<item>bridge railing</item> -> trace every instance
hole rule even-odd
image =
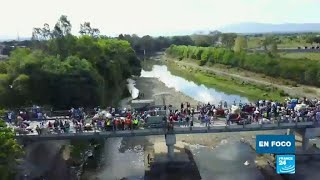
[[[24,138],[36,140],[55,140],[83,138],[91,139],[94,138],[120,137],[145,136],[153,135],[176,134],[204,133],[211,133],[232,132],[251,131],[268,130],[272,130],[292,128],[308,128],[312,127],[312,122],[300,122],[296,125],[293,123],[284,124],[279,127],[275,124],[266,124],[259,126],[251,124],[252,125],[246,125],[244,129],[241,125],[230,126],[194,127],[176,127],[172,129],[161,128],[153,129],[155,128],[147,129],[133,129],[125,131],[96,131],[73,133],[46,134],[38,135],[16,135],[16,138],[20,138],[24,139]]]

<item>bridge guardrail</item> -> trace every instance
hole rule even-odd
[[[300,122],[296,124],[294,123],[289,124],[289,123],[284,126],[280,126],[280,128],[274,125],[270,124],[264,124],[257,126],[247,125],[244,127],[240,125],[230,126],[211,126],[205,127],[176,127],[172,129],[161,128],[155,129],[135,129],[120,131],[96,131],[72,133],[48,134],[36,135],[38,134],[26,135],[16,135],[16,138],[27,138],[43,140],[58,139],[81,138],[110,137],[123,137],[140,136],[172,134],[177,134],[200,133],[211,133],[230,132],[251,131],[268,130],[272,130],[292,128],[304,128],[313,127],[312,122]]]

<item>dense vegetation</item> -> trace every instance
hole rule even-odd
[[[32,48],[18,48],[11,52],[9,60],[0,63],[0,105],[7,107],[29,105],[34,103],[42,105],[50,105],[59,108],[68,108],[72,106],[83,106],[87,107],[91,106],[113,104],[117,102],[126,90],[126,79],[132,75],[138,75],[140,72],[140,63],[128,41],[106,38],[98,36],[99,31],[95,28],[91,28],[89,23],[84,23],[81,27],[80,31],[82,35],[78,37],[71,34],[71,30],[72,26],[66,16],[61,16],[52,31],[47,23],[43,28],[35,28],[33,34]]]
[[[134,35],[120,34],[117,38],[121,40],[125,40],[129,41],[132,46],[137,53],[141,54],[145,49],[146,53],[160,51],[172,45],[192,45],[206,47],[220,45],[223,47],[229,48],[233,47],[235,38],[238,36],[233,33],[222,33],[218,31],[213,31],[207,35],[201,34],[197,34],[182,36],[178,36],[166,37],[162,36],[158,37],[152,37],[148,35],[141,37]]]
[[[181,59],[192,59],[198,61],[198,65],[204,65],[208,63],[215,63],[229,65],[233,67],[239,67],[248,70],[256,72],[261,73],[274,77],[279,77],[293,80],[300,83],[312,85],[320,86],[320,62],[306,59],[296,60],[282,58],[263,53],[247,53],[244,51],[236,52],[232,50],[223,48],[206,47],[186,46],[179,46],[173,45],[165,51],[167,54],[175,58]]]
[[[297,49],[299,47],[309,46],[309,48],[314,44],[320,43],[319,41],[320,37],[313,33],[309,33],[275,34],[257,34],[245,35],[239,38],[236,33],[222,33],[218,31],[213,31],[206,34],[197,34],[182,36],[178,36],[166,37],[162,36],[158,37],[152,37],[148,35],[141,37],[134,35],[120,34],[117,39],[125,40],[129,41],[135,51],[140,54],[146,49],[146,53],[148,53],[162,50],[169,47],[171,45],[185,45],[207,47],[223,47],[229,49],[233,48],[236,45],[237,37],[242,43],[245,38],[247,44],[245,48],[250,49],[261,48],[267,51],[273,51],[278,48],[293,48]]]
[[[191,35],[179,36],[166,37],[164,36],[154,37],[147,35],[140,37],[138,35],[120,34],[116,39],[128,41],[137,54],[144,54],[144,50],[146,54],[151,54],[155,52],[162,51],[167,48],[172,44],[177,45],[192,45],[205,47],[214,46],[221,46],[227,48],[232,48],[234,44],[234,41],[237,35],[233,33],[222,33],[218,31],[214,31],[207,34],[195,34]],[[2,54],[9,55],[12,50],[19,46],[32,47],[34,44],[34,42],[27,40],[23,41],[8,41],[1,43],[6,46]],[[34,28],[34,39],[41,40],[46,40],[55,35],[50,32],[49,24],[45,24],[43,28]],[[86,23],[81,24],[81,28],[79,32],[82,35],[90,35],[90,36],[106,38],[107,37],[99,35],[99,29],[91,27],[89,22],[84,22]]]
[[[320,38],[318,34],[319,33],[293,33],[289,34],[266,34],[252,35],[248,35],[246,36],[248,40],[248,48],[259,48],[263,47],[264,41],[267,39],[273,38],[276,41],[279,48],[291,48],[298,49],[296,48],[301,47],[308,46],[309,48],[314,44],[319,44],[320,42]]]
[[[22,147],[19,145],[17,143],[14,139],[14,134],[12,130],[6,126],[5,122],[2,120],[0,120],[0,145],[1,143],[0,150],[0,175],[1,173],[0,179],[2,180],[10,179],[14,179],[14,175],[16,170],[16,166],[18,162],[17,159],[21,157],[23,154]]]

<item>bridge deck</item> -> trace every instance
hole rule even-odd
[[[313,128],[314,126],[313,122],[300,122],[298,123],[265,124],[261,125],[257,124],[251,124],[243,126],[243,125],[222,126],[200,127],[194,127],[191,129],[188,127],[175,127],[173,131],[168,132],[165,128],[155,129],[140,129],[136,130],[114,131],[96,131],[77,133],[71,133],[51,134],[37,135],[33,134],[29,135],[16,135],[16,139],[26,139],[35,141],[48,140],[58,140],[81,139],[88,139],[101,138],[124,137],[142,136],[159,135],[163,135],[171,133],[176,134],[189,134],[212,133],[234,132],[251,131],[264,131],[269,130],[292,129],[296,129]]]

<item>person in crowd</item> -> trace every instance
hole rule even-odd
[[[208,115],[205,115],[205,126],[208,127],[210,123],[210,120]]]
[[[230,118],[231,118],[230,115],[231,115],[227,110],[226,115],[226,125],[230,125],[230,121],[231,123]]]
[[[138,124],[139,122],[137,118],[136,117],[133,121],[133,128],[136,129],[138,128]]]
[[[36,126],[36,132],[39,134],[37,135],[41,135],[41,127],[40,129],[39,125]]]
[[[51,129],[53,128],[53,125],[49,120],[48,124],[48,128]]]
[[[187,115],[185,121],[186,122],[185,125],[187,128],[190,124],[190,115]]]

